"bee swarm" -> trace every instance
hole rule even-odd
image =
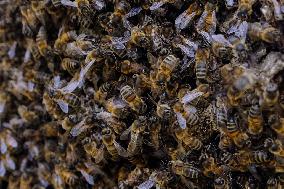
[[[228,0],[224,1],[208,0],[5,0],[0,2],[0,184],[2,189],[51,189],[77,188],[110,189],[150,189],[213,188],[217,189],[242,188],[260,188],[277,189],[284,188],[284,123],[284,0]]]

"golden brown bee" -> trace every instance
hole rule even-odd
[[[215,5],[209,2],[205,4],[205,9],[198,22],[196,28],[197,26],[197,31],[204,31],[210,34],[215,33],[216,29],[216,21],[217,21],[216,17],[215,8],[216,10]]]
[[[151,38],[150,38],[151,36],[145,32],[140,28],[139,28],[136,26],[131,29],[131,36],[130,41],[131,43],[140,47],[142,47],[147,48],[151,46]]]
[[[230,86],[227,92],[227,95],[230,105],[235,106],[237,106],[240,102],[240,101],[243,96],[245,91],[252,87],[255,83],[256,82],[256,78],[254,74],[250,73],[245,73],[240,76],[240,77],[236,79],[232,85],[233,86]]]
[[[140,114],[145,113],[146,109],[147,111],[147,106],[145,102],[138,96],[137,97],[136,93],[133,88],[131,88],[128,84],[120,89],[120,93],[122,98],[125,102],[127,102],[131,109],[135,111]]]
[[[23,189],[31,188],[32,183],[34,179],[32,175],[28,173],[24,172],[24,174],[23,172],[20,178],[20,187],[18,188]]]
[[[38,33],[36,37],[36,43],[40,53],[42,56],[46,56],[50,54],[50,52],[48,51],[50,51],[49,47],[47,43],[47,35],[44,27],[42,26],[41,26]]]
[[[273,130],[278,134],[281,136],[283,136],[284,134],[284,118],[280,118],[276,115],[274,114],[270,116],[268,120],[268,123]]]
[[[76,175],[70,170],[62,166],[56,165],[55,167],[55,171],[61,178],[64,182],[70,186],[71,186],[75,185],[78,180],[78,176]]]
[[[124,1],[117,1],[115,5],[113,14],[111,15],[110,19],[112,23],[117,23],[115,22],[121,21],[122,17],[127,14],[130,10],[131,9],[131,5],[126,1],[122,0]]]
[[[105,146],[107,150],[112,157],[112,161],[113,160],[115,161],[119,159],[119,155],[117,150],[114,144],[115,140],[115,136],[111,129],[107,128],[104,128],[102,131],[102,139],[103,143]]]
[[[28,27],[30,28],[27,30],[31,30],[27,33],[34,32],[35,32],[39,24],[40,24],[39,21],[36,16],[32,9],[27,6],[21,6],[20,9],[20,11],[23,17],[22,21],[25,20],[24,23]]]
[[[233,146],[233,142],[231,138],[227,135],[223,133],[221,133],[220,138],[220,140],[218,146],[221,150],[225,150],[229,149]]]
[[[112,90],[112,83],[108,82],[103,83],[99,88],[98,91],[96,91],[94,95],[94,99],[97,103],[101,104],[105,104],[108,93]]]
[[[43,104],[48,113],[49,114],[57,120],[61,118],[63,116],[62,111],[60,111],[57,105],[50,97],[47,92],[44,92],[43,97]]]
[[[83,145],[85,152],[93,158],[94,158],[96,163],[99,163],[104,160],[104,147],[102,146],[99,148],[96,142],[90,139],[88,140],[91,140],[87,143]],[[84,139],[85,141],[87,140],[85,139]]]
[[[75,40],[77,37],[76,31],[69,31],[65,32],[59,33],[59,35],[57,39],[55,40],[54,47],[57,50],[64,50],[67,44],[68,43]]]
[[[231,139],[237,147],[242,147],[249,144],[249,138],[247,134],[243,132],[240,131],[237,125],[237,124],[233,118],[229,118],[226,127],[226,133]]]
[[[122,121],[121,121],[117,118],[112,116],[112,114],[108,112],[103,112],[105,111],[101,112],[97,114],[97,118],[102,120],[110,127],[114,130],[114,132],[120,135],[126,128],[126,124]]]
[[[200,174],[200,170],[196,168],[189,164],[183,162],[179,160],[175,161],[171,161],[172,166],[171,167],[174,173],[178,175],[187,177],[188,178],[195,179],[199,178]]]
[[[243,19],[249,19],[247,18],[251,15],[253,10],[252,9],[253,4],[257,1],[253,0],[240,0],[238,5],[237,16]]]
[[[151,119],[151,124],[149,125],[150,137],[151,143],[156,151],[157,150],[158,150],[160,146],[160,136],[161,124],[159,123],[159,119],[155,118],[157,117],[153,117],[149,119]]]
[[[281,33],[280,32],[278,29],[273,27],[269,25],[262,25],[259,23],[251,23],[249,26],[248,33],[249,37],[255,40],[261,40],[268,43],[274,43],[279,41],[281,37]]]
[[[66,106],[70,105],[72,107],[80,107],[81,103],[81,102],[80,98],[76,95],[72,93],[64,93],[59,90],[55,90],[51,89],[49,92],[50,97],[56,101],[59,105],[62,110],[65,111],[62,103],[65,103],[68,105]],[[61,103],[61,101],[62,101],[64,102]],[[68,108],[67,111],[68,113]]]
[[[207,49],[200,49],[200,48],[196,51],[195,58],[195,71],[197,80],[200,82],[205,80],[206,82],[208,68],[209,52],[209,50]]]
[[[211,43],[211,50],[213,54],[217,57],[226,59],[229,58],[232,50],[231,48],[231,44],[226,40],[225,42],[222,41],[216,37],[215,37]],[[227,65],[226,63],[225,67]]]
[[[167,104],[162,103],[159,101],[157,105],[156,112],[158,116],[162,119],[166,120],[170,120],[173,116],[173,111],[169,105]]]
[[[70,75],[74,75],[76,71],[80,68],[80,62],[74,59],[68,58],[64,58],[61,63],[61,67],[64,68],[62,69],[68,71]]]
[[[220,72],[223,80],[225,84],[229,84],[233,83],[234,79],[238,79],[245,71],[245,68],[241,66],[232,66],[231,64],[227,64],[222,67],[221,66]]]
[[[198,3],[196,2],[194,2],[181,14],[177,17],[175,21],[175,25],[178,30],[180,30],[184,29],[189,26],[189,25],[195,17],[199,16],[202,12],[202,11]]]
[[[185,119],[187,124],[192,125],[197,125],[199,122],[199,118],[198,114],[194,111],[193,106],[183,106],[183,104],[179,102],[178,102],[173,106],[174,110],[176,113],[178,121],[179,121],[180,117],[179,115],[180,115]]]
[[[34,12],[37,18],[41,23],[44,26],[46,26],[48,19],[48,17],[45,10],[45,6],[43,1],[31,1],[31,8]]]
[[[93,15],[93,10],[91,8],[89,0],[77,0],[75,1],[78,7],[79,13],[84,16],[88,18],[89,17]]]
[[[41,84],[46,84],[49,80],[50,82],[51,76],[51,75],[44,72],[34,71],[36,70],[32,70],[25,73],[25,78],[28,80],[30,80],[36,83]]]
[[[180,63],[180,62],[179,58],[177,58],[173,55],[169,55],[162,60],[158,61],[159,67],[158,66],[158,71],[156,76],[156,80],[158,83],[162,83],[167,82],[170,80],[172,72],[173,72]]]
[[[203,169],[203,174],[208,177],[212,177],[214,175],[225,175],[225,174],[228,170],[228,168],[226,166],[222,165],[218,165],[216,164],[216,160],[212,157],[208,157],[210,158],[206,158],[206,160],[202,163]]]
[[[26,122],[30,123],[35,122],[38,118],[38,114],[37,116],[36,112],[28,110],[29,109],[25,106],[22,105],[18,107],[18,112],[21,118]]]
[[[263,99],[264,103],[263,101],[264,106],[271,107],[275,105],[278,101],[279,95],[280,95],[278,89],[278,85],[275,83],[268,83],[266,87],[264,92],[263,93]]]
[[[260,106],[256,104],[257,105],[252,105],[249,110],[248,117],[248,132],[253,135],[256,135],[261,133],[263,129],[263,120],[261,111]]]
[[[186,156],[186,152],[182,145],[178,145],[176,149],[171,147],[167,149],[168,155],[170,156],[171,160],[177,161],[175,160],[181,160],[185,158]]]
[[[125,60],[119,63],[120,65],[121,73],[128,75],[129,74],[136,74],[143,73],[145,69],[145,67],[137,63],[129,61],[130,60]]]
[[[127,105],[122,99],[113,97],[113,98],[108,99],[105,105],[106,110],[111,113],[114,117],[121,119],[123,119],[127,117],[129,113],[127,106]]]

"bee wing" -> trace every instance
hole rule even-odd
[[[182,115],[182,114],[178,112],[174,113],[176,114],[177,120],[179,124],[179,126],[183,129],[187,128],[186,127],[186,120]]]
[[[181,44],[177,44],[177,45],[187,57],[193,58],[195,55],[195,51],[196,51],[193,47],[187,46],[185,46]]]
[[[33,82],[29,81],[28,80],[27,87],[28,91],[32,92],[34,89],[35,84]]]
[[[61,4],[65,6],[73,7],[77,8],[78,7],[77,3],[69,0],[61,0]]]
[[[119,155],[123,157],[128,157],[128,154],[126,150],[118,143],[114,140],[114,145]]]
[[[85,171],[81,169],[80,171],[82,175],[88,183],[88,184],[93,185],[94,185],[94,180],[93,176],[89,174]]]
[[[149,179],[145,181],[139,185],[138,186],[137,188],[140,189],[149,189],[153,187],[155,183],[155,181],[154,180],[149,178]]]
[[[15,148],[18,146],[18,142],[15,140],[15,138],[10,135],[7,135],[6,137],[6,141],[8,145],[14,148]]]
[[[0,115],[3,111],[4,112],[6,102],[4,101],[5,102],[0,102]]]
[[[71,129],[70,134],[74,137],[80,135],[83,131],[87,129],[88,127],[89,126],[85,125],[84,126],[85,120],[83,120],[77,124]]]
[[[126,15],[126,18],[132,17],[138,14],[142,11],[142,8],[140,7],[134,7],[136,8],[132,8]]]
[[[238,38],[243,40],[244,42],[246,39],[248,28],[248,23],[245,21],[243,21],[239,26],[237,30],[236,29],[235,34]]]
[[[189,104],[186,104],[184,107],[185,111],[189,113],[192,113],[193,114],[197,112],[197,111],[196,107]]]
[[[57,99],[56,101],[60,108],[64,113],[68,113],[69,109],[69,108],[68,104],[64,101],[60,99]]]
[[[2,154],[5,154],[7,151],[7,146],[4,140],[4,138],[1,138],[0,141],[0,150]]]
[[[108,119],[112,118],[112,114],[108,112],[104,111],[97,113],[96,118],[98,119],[105,120],[103,119]]]
[[[195,12],[194,12],[187,16],[187,15],[186,11],[185,11],[176,18],[175,23],[176,28],[181,30],[182,29],[186,28],[191,21],[192,19],[196,14]]]
[[[152,11],[158,9],[165,4],[165,1],[158,1],[160,2],[155,2],[151,5],[149,9]]]
[[[231,7],[234,5],[234,0],[226,0],[226,6]]]
[[[4,165],[3,161],[0,161],[0,176],[3,177],[5,176],[6,170],[5,166]]]
[[[55,89],[59,88],[60,86],[60,76],[55,76],[53,79],[53,84]]]
[[[95,9],[98,10],[102,10],[106,5],[105,1],[103,0],[96,0],[94,3]]]
[[[131,130],[131,127],[128,128],[124,131],[122,132],[120,136],[120,140],[128,140],[128,136]]]
[[[197,30],[201,31],[205,21],[205,17],[209,14],[208,13],[207,11],[204,11],[198,21],[196,26],[197,28]]]
[[[10,157],[11,156],[7,154],[4,160],[5,167],[9,168],[11,170],[15,170],[16,166],[14,160]]]
[[[13,59],[14,58],[16,54],[16,50],[17,42],[14,42],[10,48],[8,52],[8,55],[10,59]]]
[[[231,43],[223,36],[225,35],[219,34],[217,35],[213,35],[211,36],[213,41],[220,43],[226,46],[231,46]]]
[[[192,90],[194,91],[191,91],[185,95],[182,99],[182,103],[185,104],[186,104],[203,95],[203,92]]]

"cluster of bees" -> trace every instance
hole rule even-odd
[[[1,0],[0,5],[0,186],[7,189],[81,188],[105,189],[109,188],[128,189],[212,188],[219,189],[240,188],[251,189],[258,188],[279,189],[284,188],[284,107],[284,0],[208,0],[22,0]]]

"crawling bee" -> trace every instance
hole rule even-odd
[[[146,33],[143,29],[136,26],[131,29],[131,34],[130,41],[131,43],[140,47],[142,47],[147,48],[151,46],[151,38],[150,34]]]
[[[67,43],[71,42],[72,41],[76,40],[77,36],[76,31],[71,30],[73,31],[68,31],[64,32],[64,31],[59,32],[58,37],[55,41],[54,46],[55,49],[61,51],[63,51],[66,47]]]
[[[136,74],[143,73],[146,68],[143,66],[139,64],[134,62],[130,62],[129,60],[125,60],[120,63],[120,69],[121,73],[128,75],[129,74]]]
[[[94,96],[94,100],[100,104],[105,104],[106,99],[108,94],[112,89],[112,84],[110,82],[106,82],[104,83],[99,87],[98,91],[95,92]]]
[[[250,134],[255,135],[260,134],[262,132],[263,128],[263,120],[261,111],[260,106],[256,104],[257,105],[252,105],[249,110],[248,117],[248,130]]]
[[[49,115],[51,115],[53,117],[57,120],[63,117],[63,114],[62,113],[55,102],[54,102],[52,98],[51,99],[47,92],[44,92],[43,97],[43,104]]]
[[[50,56],[50,52],[51,50],[48,45],[47,42],[47,34],[44,27],[42,26],[41,26],[38,33],[36,37],[36,43],[40,53],[43,56]]]
[[[249,25],[248,32],[249,37],[255,40],[261,40],[268,43],[275,43],[279,41],[281,37],[281,33],[278,29],[273,27],[269,25],[262,25],[259,23],[252,23]]]
[[[26,122],[31,123],[37,120],[38,118],[38,114],[37,116],[36,112],[28,110],[28,108],[27,107],[22,105],[23,106],[19,106],[18,108],[18,112],[21,118]]]
[[[122,97],[122,99],[126,102],[127,102],[131,109],[137,112],[138,113],[145,113],[147,106],[143,100],[138,96],[137,96],[135,91],[128,85],[126,85],[120,89],[120,93]]]
[[[195,58],[195,69],[196,77],[199,83],[200,82],[206,80],[207,76],[208,66],[209,54],[209,50],[207,49],[200,49],[200,48],[196,51]]]
[[[179,102],[177,102],[174,106],[174,111],[176,114],[178,122],[180,118],[181,119],[185,119],[186,123],[190,125],[197,125],[199,122],[199,117],[197,113],[195,111],[193,106],[188,106],[190,107],[183,106],[183,104]],[[179,117],[182,116],[183,118]]]
[[[173,116],[173,112],[170,106],[168,105],[170,104],[163,103],[159,101],[157,104],[156,112],[158,116],[162,119],[166,120],[170,120]]]
[[[94,141],[89,138],[90,139],[85,138],[84,141],[85,144],[83,145],[85,152],[91,156],[93,158],[94,158],[96,163],[98,164],[103,161],[104,161],[104,149],[103,145],[100,147],[98,147],[97,142]],[[85,141],[90,140],[87,142]]]
[[[279,118],[278,115],[273,114],[271,115],[270,115],[268,119],[268,123],[273,130],[278,134],[281,136],[283,136],[284,134],[284,118]]]
[[[221,34],[217,34],[219,35],[212,35],[211,49],[213,54],[217,57],[225,59],[229,57],[231,57],[230,56],[232,52],[232,46],[230,42]]]
[[[198,31],[204,31],[210,34],[215,33],[216,29],[216,21],[217,21],[216,17],[215,8],[216,10],[215,5],[209,2],[207,3],[206,3],[204,12],[202,14],[196,26]]]
[[[206,159],[202,164],[203,170],[203,174],[208,177],[210,177],[214,175],[218,176],[225,175],[228,171],[229,169],[224,165],[217,165],[217,164],[216,160],[212,157],[210,157]]]
[[[36,32],[38,27],[40,23],[35,14],[33,10],[27,6],[21,6],[20,9],[20,11],[23,17],[22,20],[23,26],[23,30],[24,34],[28,34],[28,36],[33,36],[34,32]]]
[[[170,80],[172,72],[175,71],[175,70],[180,63],[180,62],[179,58],[177,58],[173,55],[168,55],[162,60],[158,61],[158,71],[156,76],[156,80],[158,83],[162,83],[167,82]]]
[[[68,71],[70,75],[74,75],[76,71],[80,68],[80,62],[77,60],[69,58],[64,58],[61,63],[61,67],[64,68],[62,69]]]
[[[238,5],[238,9],[236,15],[240,18],[245,20],[249,18],[248,17],[252,14],[253,9],[252,11],[252,7],[256,1],[254,0],[240,0]]]
[[[56,165],[55,168],[55,173],[59,175],[65,183],[69,185],[70,186],[71,186],[75,185],[78,181],[78,176],[75,174],[70,170],[62,166]]]
[[[112,13],[110,17],[110,21],[113,26],[115,26],[115,24],[119,24],[119,22],[122,22],[123,17],[130,11],[131,7],[131,6],[128,2],[123,0],[124,1],[117,1],[114,8],[114,12]]]
[[[279,95],[278,85],[275,83],[268,83],[266,87],[264,92],[263,93],[263,105],[267,107],[273,107],[278,101],[280,94]]]
[[[151,124],[149,125],[150,137],[151,143],[156,151],[157,150],[158,150],[160,146],[160,136],[161,124],[159,123],[159,119],[155,118],[157,117],[153,117],[149,119],[151,119]]]
[[[200,175],[200,170],[194,167],[192,167],[194,166],[183,162],[179,160],[176,161],[171,161],[172,166],[171,167],[174,173],[178,175],[188,177],[186,178],[197,179]]]
[[[117,98],[113,97],[113,98],[108,99],[105,105],[106,110],[111,113],[114,117],[122,119],[126,118],[129,112],[127,107],[127,105],[124,101],[119,98]]]
[[[226,150],[231,149],[234,143],[233,142],[231,138],[227,135],[223,133],[221,133],[220,138],[220,140],[218,146],[220,149],[225,151]]]
[[[202,13],[202,11],[197,2],[194,2],[181,14],[177,17],[175,21],[175,25],[178,30],[181,30],[187,28],[192,21],[192,20],[198,16]]]

